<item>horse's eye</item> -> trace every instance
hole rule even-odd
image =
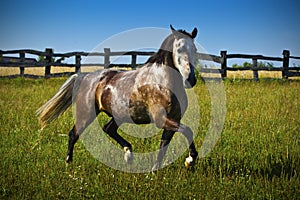
[[[177,51],[178,53],[182,53],[188,50],[183,46],[182,46],[178,48]]]

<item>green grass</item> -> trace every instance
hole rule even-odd
[[[115,170],[106,166],[93,157],[85,148],[81,141],[75,146],[73,163],[68,165],[64,161],[67,148],[68,133],[73,124],[73,118],[70,110],[57,120],[41,131],[34,111],[49,99],[66,79],[60,79],[38,80],[18,79],[10,80],[0,79],[0,108],[1,112],[0,119],[1,141],[0,153],[1,157],[0,168],[1,175],[0,184],[0,199],[75,199],[87,198],[104,199],[297,199],[300,195],[300,100],[300,81],[290,81],[262,79],[259,83],[251,81],[229,79],[224,82],[227,100],[226,104],[227,108],[226,119],[221,136],[212,152],[198,161],[193,169],[185,170],[183,163],[187,152],[175,162],[154,174],[150,173],[131,174]],[[201,113],[199,131],[195,140],[196,146],[200,148],[208,128],[210,117],[210,97],[204,84],[199,82],[196,87]],[[157,147],[159,143],[159,136],[146,142],[138,138],[130,137],[134,150],[142,152]],[[102,125],[107,118],[100,115],[99,120]]]

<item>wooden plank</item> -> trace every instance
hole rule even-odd
[[[104,67],[104,62],[103,64],[101,63],[85,63],[80,65],[82,66],[80,67]]]
[[[131,60],[131,67],[132,69],[136,69],[137,55],[135,54],[133,54]]]
[[[5,54],[18,54],[23,53],[32,54],[40,56],[46,56],[46,53],[45,52],[29,49],[22,49],[20,50],[8,50],[6,51],[0,50],[0,53],[4,55]]]
[[[221,75],[222,79],[226,78],[227,76],[227,51],[221,51],[221,69],[223,70]]]
[[[300,59],[300,57],[294,56],[290,56],[291,59]]]
[[[212,54],[197,53],[196,58],[197,56],[197,59],[203,60],[216,62],[217,63],[221,63],[221,58],[220,56],[210,55]]]
[[[132,65],[130,64],[111,64],[107,67],[110,68],[116,67],[125,68],[132,68]]]
[[[295,77],[300,76],[300,72],[289,72],[291,71],[287,72],[287,76],[290,77]]]
[[[109,55],[113,56],[117,56],[128,55],[132,55],[130,56],[134,55],[145,56],[150,56],[154,54],[155,53],[157,52],[150,52],[134,51],[118,51],[116,52],[111,52],[111,54]]]
[[[288,79],[288,73],[287,75],[288,71],[289,65],[289,60],[290,52],[287,50],[283,50],[283,62],[282,77],[284,79]]]
[[[203,68],[199,71],[202,73],[206,73],[219,74],[223,72],[222,69],[215,69],[207,68]]]
[[[110,64],[110,55],[111,53],[110,48],[104,48],[104,54],[105,52],[104,61],[104,68],[108,68]]]
[[[300,67],[290,67],[287,69],[291,70],[300,71]]]
[[[46,51],[46,57],[45,61],[46,59],[45,72],[45,77],[48,78],[50,77],[51,73],[51,67],[52,59],[53,49],[49,48],[46,48],[45,53]]]
[[[243,67],[241,68],[227,68],[227,71],[244,71],[253,70],[253,68],[251,67]],[[257,71],[282,71],[282,68],[256,68]]]
[[[251,59],[264,60],[279,61],[283,61],[283,59],[279,57],[273,57],[258,55],[254,55],[238,54],[227,54],[227,58],[229,59],[236,58]]]
[[[81,56],[80,55],[76,55],[75,58],[75,73],[80,73],[81,71]]]
[[[24,66],[25,58],[25,53],[21,52],[23,53],[19,53],[20,57],[20,61],[22,64],[20,66],[20,76],[24,76],[24,72],[25,70]]]
[[[253,67],[252,66],[253,74],[254,81],[259,81],[259,79],[257,67],[257,59],[252,59]]]

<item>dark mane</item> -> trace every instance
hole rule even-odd
[[[171,34],[164,40],[159,50],[154,54],[147,60],[146,64],[149,63],[153,63],[162,64],[173,67],[174,66],[172,54],[173,49],[173,45],[174,39],[175,39],[173,34]]]
[[[173,55],[172,57],[173,51],[173,43],[175,39],[175,38],[174,34],[170,34],[163,42],[159,50],[149,58],[146,62],[146,64],[148,63],[152,63],[163,64],[167,66],[172,67],[174,66],[173,59]],[[185,31],[185,30],[179,29],[181,30],[177,30],[177,31],[181,37],[185,37],[186,36],[191,37],[191,34]]]
[[[181,29],[177,30],[177,32],[182,33],[182,34],[187,36],[192,37],[190,33],[189,33],[184,30]]]

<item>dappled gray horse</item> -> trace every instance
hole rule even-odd
[[[69,142],[66,160],[68,163],[72,161],[74,146],[80,135],[94,120],[100,112],[104,112],[112,118],[104,125],[103,130],[123,147],[125,153],[124,157],[127,162],[132,162],[133,158],[132,145],[117,133],[118,127],[123,123],[147,124],[152,123],[163,130],[159,153],[155,164],[152,170],[159,169],[169,144],[175,132],[180,132],[188,139],[190,152],[185,162],[185,166],[191,166],[195,161],[198,154],[193,142],[193,134],[190,128],[180,122],[187,108],[188,104],[185,88],[192,88],[196,83],[196,79],[194,71],[195,58],[197,50],[194,43],[194,39],[198,33],[196,28],[190,33],[183,30],[176,30],[171,26],[172,33],[164,40],[158,52],[151,56],[146,63],[137,70],[129,71],[120,71],[107,69],[84,75],[73,75],[62,85],[57,94],[36,111],[43,126],[55,119],[61,114],[74,102],[76,111],[75,124],[69,134]]]

